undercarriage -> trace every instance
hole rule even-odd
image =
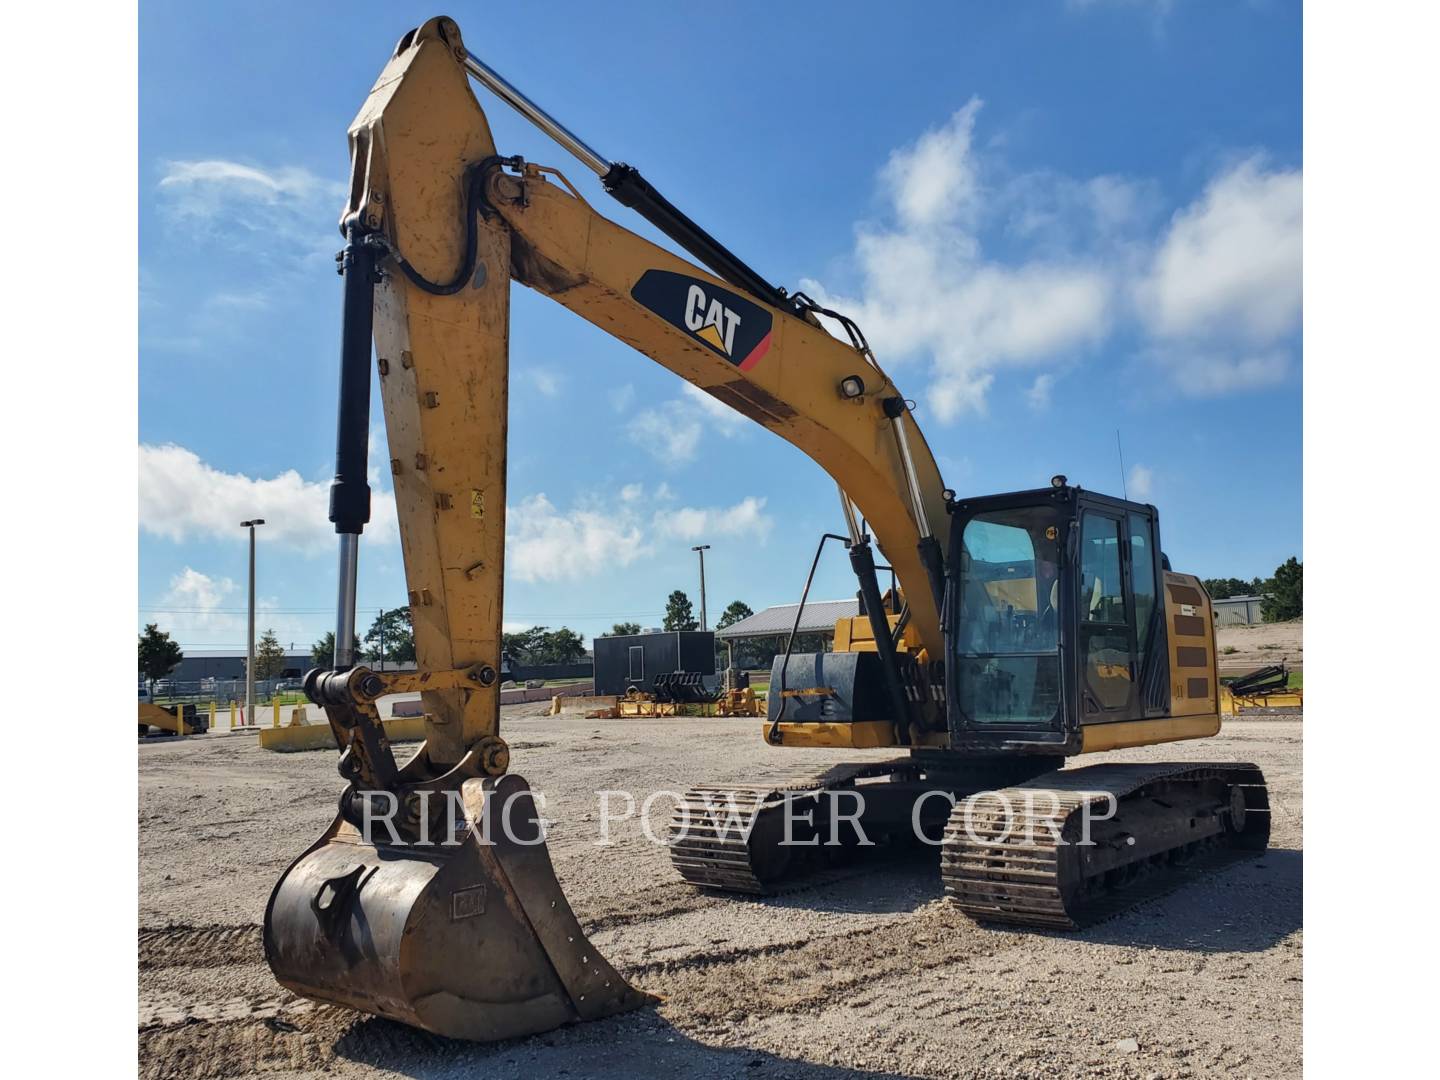
[[[842,867],[862,865],[902,848],[939,847],[941,877],[949,899],[975,920],[1057,929],[1077,929],[1168,891],[1193,873],[1265,850],[1271,817],[1262,773],[1250,764],[1113,764],[1055,770],[1053,757],[994,759],[951,770],[918,757],[840,765],[815,774],[747,785],[704,785],[688,791],[671,818],[671,862],[686,881],[701,888],[759,896],[789,890]]]

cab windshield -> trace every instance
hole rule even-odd
[[[970,723],[981,725],[1049,725],[1060,707],[1059,608],[1059,535],[1057,513],[1051,506],[999,510],[976,515],[966,522],[961,539],[959,612],[954,640],[959,707]]]

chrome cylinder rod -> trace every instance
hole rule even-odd
[[[848,533],[850,538],[850,542],[852,546],[861,542],[863,535],[857,517],[854,505],[841,485],[837,481],[837,486]]]
[[[932,534],[910,449],[904,414],[902,413],[893,418],[893,427],[896,441],[903,465],[906,480],[914,512],[916,526],[922,538],[929,538]]]
[[[358,555],[359,533],[345,533],[340,535],[339,562],[339,582],[334,664],[336,670],[344,671],[354,666],[356,658],[355,622],[358,573]]]
[[[612,164],[472,52],[466,50],[465,67],[468,73],[575,156],[599,177],[604,178]]]

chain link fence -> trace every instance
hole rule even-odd
[[[152,686],[155,704],[192,703],[196,704],[213,702],[226,707],[231,701],[244,704],[246,687],[245,679],[206,678],[194,681],[185,681],[166,679],[157,680]],[[278,696],[282,704],[304,700],[302,680],[295,678],[256,680],[254,693],[256,704],[272,704]],[[139,689],[146,689],[143,682]]]

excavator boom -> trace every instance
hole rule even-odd
[[[266,956],[280,981],[299,993],[372,1011],[444,1034],[496,1039],[639,1005],[650,999],[629,987],[584,939],[553,876],[542,840],[495,842],[477,824],[525,793],[499,734],[499,676],[505,532],[509,291],[512,278],[544,293],[802,449],[838,480],[852,531],[850,546],[873,564],[860,516],[882,546],[907,597],[909,636],[939,656],[940,549],[948,526],[937,467],[900,394],[859,339],[848,345],[821,328],[814,303],[773,288],[661,197],[629,166],[611,165],[551,120],[548,129],[603,173],[606,186],[707,261],[712,273],[601,217],[558,172],[500,156],[467,78],[487,70],[464,46],[454,22],[439,17],[403,37],[350,128],[351,186],[340,224],[346,243],[338,261],[345,282],[336,476],[330,510],[341,543],[336,669],[307,676],[308,695],[323,705],[342,751],[341,772],[348,782],[335,823],[277,884],[266,917]],[[359,536],[369,519],[368,442],[372,338],[376,357],[419,674],[377,673],[355,663],[353,612]],[[426,741],[411,761],[398,763],[379,723],[378,697],[419,689],[426,715]],[[441,819],[442,796],[464,806],[463,839],[449,850],[414,851]],[[490,84],[537,113],[524,97],[489,72]]]

